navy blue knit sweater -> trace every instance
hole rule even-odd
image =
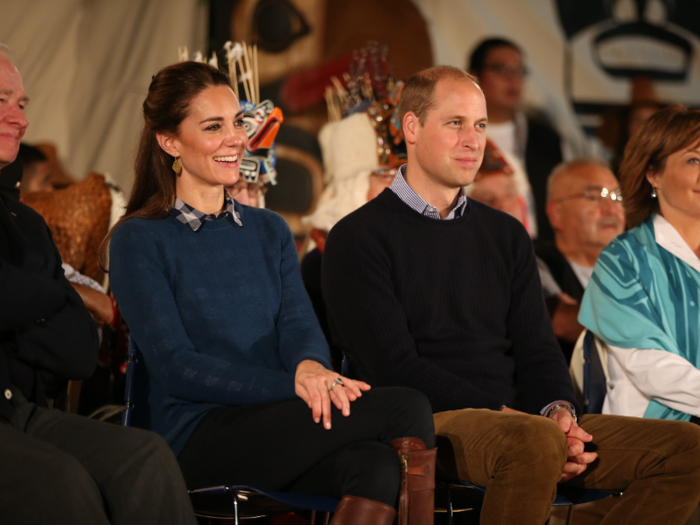
[[[177,455],[203,415],[214,407],[263,403],[295,398],[294,377],[296,367],[302,360],[312,359],[330,368],[328,347],[300,278],[298,257],[291,233],[282,218],[273,212],[235,204],[244,226],[237,226],[230,216],[207,222],[196,232],[170,215],[158,220],[130,219],[115,229],[110,248],[110,283],[125,319],[143,354],[151,385],[150,399],[151,428],[165,437]]]
[[[524,228],[514,218],[470,199],[462,217],[447,221],[436,220],[416,213],[389,189],[339,222],[329,233],[323,256],[322,284],[333,339],[351,358],[361,377],[375,386],[409,386],[427,394],[435,412],[473,407],[497,409],[505,405],[535,414],[554,400],[574,401],[574,394],[564,358],[555,338],[542,295],[532,244]]]

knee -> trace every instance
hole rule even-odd
[[[404,387],[395,387],[397,397],[406,409],[412,413],[419,414],[428,414],[432,421],[432,411],[430,403],[426,395],[415,389]]]
[[[560,475],[567,458],[567,443],[566,436],[557,424],[553,421],[543,417],[533,416],[517,416],[505,418],[504,424],[505,428],[501,429],[503,454],[520,463],[532,466],[541,471],[547,470]]]
[[[682,422],[671,422],[675,426],[673,434],[675,445],[676,453],[684,458],[679,466],[687,471],[696,474],[700,480],[700,426],[692,423]]]
[[[700,451],[700,425],[680,421],[676,433],[677,437],[690,448],[697,451]]]
[[[125,430],[131,431],[124,434],[122,442],[123,448],[120,452],[124,457],[125,462],[130,462],[143,468],[150,465],[154,465],[161,469],[176,467],[176,460],[174,454],[165,440],[159,435],[154,432],[135,428],[125,428]]]
[[[391,398],[393,407],[393,420],[392,429],[395,435],[391,439],[402,437],[419,437],[429,449],[434,448],[435,444],[435,433],[432,409],[427,396],[417,390],[404,387],[383,388]]]
[[[153,453],[158,453],[169,447],[163,438],[155,432],[132,427],[122,427],[123,433],[120,437],[120,441],[123,445],[125,449],[134,450],[146,450]]]

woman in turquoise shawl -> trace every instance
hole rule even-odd
[[[645,417],[700,422],[700,346],[698,336],[700,325],[700,164],[700,112],[676,105],[656,113],[629,142],[621,168],[620,179],[628,231],[618,237],[601,253],[583,299],[578,321],[600,337],[610,348],[609,362],[612,382],[615,366],[625,376],[620,389],[610,391],[605,404],[609,412],[624,415],[641,415]],[[629,391],[624,392],[625,384],[629,385]]]

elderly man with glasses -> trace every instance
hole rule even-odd
[[[486,100],[489,120],[488,135],[501,151],[505,151],[517,157],[525,167],[532,189],[535,202],[537,223],[534,232],[537,238],[552,240],[553,234],[545,214],[546,190],[546,179],[554,167],[561,162],[563,158],[559,135],[548,124],[523,113],[520,106],[528,70],[524,64],[523,52],[516,44],[509,40],[500,38],[488,38],[480,43],[470,55],[467,70],[477,78]]]
[[[618,181],[608,167],[600,161],[593,159],[579,159],[559,164],[552,172],[547,181],[547,201],[546,212],[554,232],[554,242],[540,240],[535,242],[535,249],[538,257],[543,262],[561,289],[561,293],[550,299],[549,304],[555,333],[566,357],[569,362],[577,337],[583,329],[577,320],[579,305],[599,254],[613,239],[624,231],[624,213]]]

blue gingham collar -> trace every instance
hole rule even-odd
[[[206,214],[192,207],[180,199],[176,197],[175,202],[170,214],[182,223],[188,226],[194,231],[198,231],[207,220],[215,220],[223,217],[232,216],[238,226],[243,226],[239,214],[235,209],[235,200],[229,195],[228,191],[224,190],[225,203],[224,210],[217,215],[213,214]]]
[[[438,210],[428,203],[413,190],[405,180],[405,175],[407,164],[403,164],[399,170],[390,187],[390,188],[401,200],[415,211],[423,215],[434,219],[441,220]],[[464,188],[460,188],[457,203],[445,220],[450,220],[462,216],[466,208],[467,198]]]

